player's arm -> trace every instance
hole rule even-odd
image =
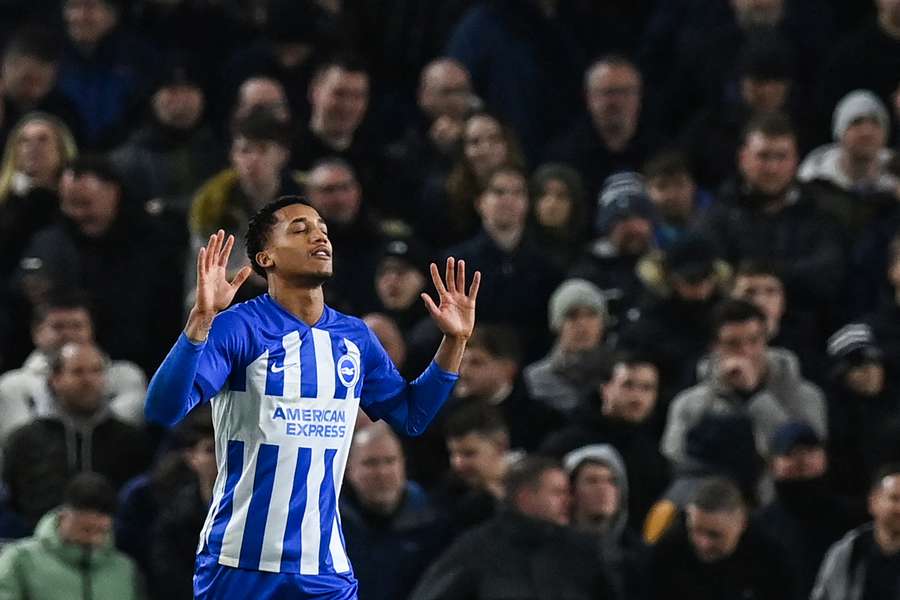
[[[475,272],[469,291],[465,292],[465,263],[449,257],[446,266],[446,284],[442,281],[436,264],[431,265],[432,278],[439,296],[439,303],[435,304],[428,295],[423,293],[422,297],[433,319],[445,335],[434,359],[423,373],[415,381],[408,383],[397,373],[377,339],[372,336],[370,357],[377,355],[375,369],[370,370],[374,377],[367,376],[367,383],[373,379],[374,396],[383,398],[380,402],[367,402],[367,398],[363,398],[364,406],[370,415],[383,419],[401,433],[414,436],[422,433],[449,397],[458,377],[458,372],[467,341],[472,333],[475,321],[475,305],[481,278],[480,272]]]
[[[229,282],[226,275],[228,259],[234,243],[234,236],[225,239],[224,231],[220,230],[211,236],[206,247],[200,249],[197,261],[197,284],[196,299],[184,330],[151,380],[145,406],[145,414],[148,420],[168,425],[176,423],[200,402],[208,398],[220,388],[228,374],[227,360],[221,344],[212,344],[208,340],[216,315],[228,307],[238,289],[250,275],[251,267],[245,267]],[[201,362],[205,358],[206,367],[201,374]]]

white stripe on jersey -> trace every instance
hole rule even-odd
[[[319,559],[320,537],[321,533],[319,500],[321,484],[324,476],[324,450],[319,448],[313,448],[310,468],[307,478],[307,495],[306,508],[301,525],[301,546],[300,575],[314,575],[319,574]]]
[[[332,344],[330,334],[326,331],[314,328],[312,330],[312,339],[315,351],[315,357],[317,381],[317,391],[316,396],[318,400],[330,401],[334,399],[335,395],[335,364],[332,352]]]

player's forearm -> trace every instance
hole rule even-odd
[[[173,425],[186,415],[199,401],[199,394],[194,391],[194,383],[200,358],[206,342],[195,343],[190,340],[186,331],[172,348],[149,383],[144,411],[147,420],[166,425]]]
[[[467,338],[457,337],[451,337],[445,335],[434,357],[434,362],[443,370],[452,373],[458,373],[465,348],[467,342]]]
[[[415,380],[407,385],[404,391],[402,400],[387,414],[383,418],[400,433],[410,436],[417,436],[422,434],[449,397],[458,378],[458,374],[442,369],[435,360],[431,362],[426,370]]]
[[[215,315],[214,313],[201,313],[195,306],[190,312],[187,323],[184,330],[185,334],[190,341],[197,343],[204,342],[207,338],[213,322]]]

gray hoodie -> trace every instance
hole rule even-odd
[[[798,358],[790,351],[780,348],[769,348],[767,352],[767,374],[761,388],[748,399],[742,399],[717,377],[714,369],[708,369],[704,380],[676,396],[670,407],[665,430],[661,443],[661,452],[676,464],[684,464],[686,457],[686,441],[688,432],[706,414],[746,414],[753,423],[757,449],[763,458],[767,456],[769,441],[777,428],[786,422],[797,420],[807,422],[823,439],[827,437],[827,414],[824,396],[819,388],[801,377]]]

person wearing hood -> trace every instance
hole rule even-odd
[[[730,266],[721,260],[713,244],[705,237],[692,233],[672,244],[665,252],[655,251],[644,257],[636,266],[645,290],[640,306],[629,315],[630,319],[620,330],[620,343],[630,347],[646,348],[658,358],[662,388],[663,407],[678,392],[695,382],[697,361],[706,353],[709,336],[709,313],[724,295],[731,272]]]
[[[621,456],[627,472],[642,474],[630,482],[630,492],[622,500],[628,507],[628,514],[634,523],[640,523],[654,502],[666,488],[669,481],[669,462],[660,454],[654,418],[658,393],[659,371],[650,358],[636,353],[628,354],[623,353],[616,357],[608,380],[594,388],[573,414],[570,425],[548,435],[540,447],[540,453],[561,459],[569,453],[585,446],[596,444],[610,444]]]
[[[82,473],[74,478],[65,490],[62,505],[42,518],[33,537],[11,544],[0,553],[0,597],[9,599],[50,600],[61,598],[82,598],[86,600],[135,600],[143,597],[142,577],[135,563],[113,547],[112,522],[116,504],[115,491],[106,479],[95,473]]]
[[[111,414],[104,392],[108,360],[94,343],[67,343],[54,355],[48,380],[55,402],[55,413],[35,420],[12,433],[4,449],[3,480],[9,491],[12,507],[33,527],[45,513],[62,502],[66,484],[79,472],[94,471],[107,477],[116,488],[149,467],[152,456],[151,443],[143,431],[121,421]]]
[[[570,488],[566,472],[558,462],[542,456],[526,456],[509,467],[505,480],[506,494],[505,507],[493,519],[459,537],[428,569],[410,596],[410,600],[498,600],[508,598],[527,600],[556,600],[562,598],[573,600],[605,600],[617,597],[593,538],[570,528]]]
[[[832,492],[828,474],[829,466],[824,441],[809,425],[801,421],[792,421],[781,426],[775,433],[770,445],[772,456],[769,465],[769,472],[774,481],[776,498],[757,513],[758,521],[772,536],[777,536],[789,551],[788,555],[800,581],[802,594],[805,598],[811,590],[820,564],[829,547],[863,519],[856,521],[849,502]],[[860,518],[865,511],[860,510]]]
[[[642,575],[648,557],[646,547],[638,536],[628,525],[628,478],[622,456],[609,444],[592,444],[568,453],[563,460],[563,465],[569,475],[572,492],[572,511],[571,524],[576,529],[598,537],[601,555],[620,598],[637,599],[645,597]]]
[[[747,415],[751,421],[758,453],[764,458],[769,456],[769,442],[778,426],[790,420],[805,420],[824,438],[827,434],[827,412],[823,395],[818,388],[801,377],[797,357],[787,350],[770,348],[767,344],[766,318],[760,309],[746,301],[728,299],[715,308],[713,315],[712,351],[705,376],[700,383],[680,393],[672,402],[661,444],[661,452],[677,466],[685,463],[688,432],[705,416],[712,414]]]
[[[605,299],[599,289],[588,281],[580,279],[569,279],[561,284],[550,298],[548,309],[550,330],[557,334],[556,344],[548,355],[525,368],[523,375],[530,398],[567,417],[578,407],[580,399],[608,378],[612,365],[612,353],[604,342],[606,311]]]
[[[893,368],[885,362],[884,354],[871,328],[863,323],[849,323],[829,337],[827,348],[831,366],[828,400],[830,431],[828,446],[840,491],[861,500],[868,493],[868,478],[877,466],[889,458],[890,436],[895,436],[900,425],[900,403],[896,391],[896,382],[890,376]]]
[[[146,372],[152,372],[169,350],[171,336],[180,330],[183,275],[183,247],[174,235],[130,200],[120,175],[105,158],[85,156],[74,161],[64,170],[60,186],[61,220],[37,233],[25,251],[13,279],[14,290],[32,306],[40,305],[50,292],[78,289],[85,290],[93,310],[97,342],[115,359],[125,359],[135,362]]]

